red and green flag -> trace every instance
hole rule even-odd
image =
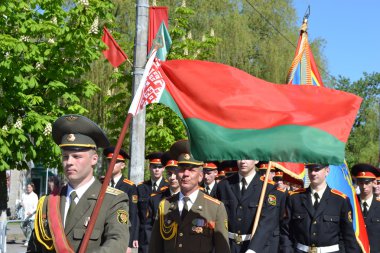
[[[326,88],[321,88],[310,86],[294,86],[274,84],[252,76],[247,73],[233,67],[213,62],[189,60],[174,60],[161,62],[155,59],[153,54],[146,67],[146,81],[142,88],[138,91],[131,105],[129,112],[134,115],[147,104],[157,102],[165,104],[174,110],[182,119],[186,127],[192,153],[198,160],[229,160],[248,159],[299,162],[314,162],[338,164],[344,161],[344,148],[361,102],[361,98],[352,94]]]
[[[368,253],[369,251],[369,243],[364,221],[358,200],[356,196],[355,188],[353,186],[351,176],[346,163],[342,163],[338,165],[330,165],[330,172],[327,178],[328,185],[332,188],[339,190],[349,197],[353,210],[352,217],[356,238],[363,252]],[[288,74],[288,84],[297,85],[303,85],[324,86],[312,53],[311,47],[308,42],[307,23],[307,19],[305,19],[301,28],[296,53]],[[278,168],[282,169],[284,172],[298,179],[302,179],[304,175],[304,164],[298,163],[279,163]]]

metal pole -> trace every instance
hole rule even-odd
[[[134,51],[134,64],[133,71],[134,75],[133,80],[133,96],[138,88],[139,83],[141,79],[147,59],[147,44],[148,32],[149,0],[136,0],[136,31]],[[131,180],[137,183],[143,181],[144,177],[145,143],[145,107],[139,114],[133,117],[130,132],[130,153],[131,157],[129,167],[129,175]]]

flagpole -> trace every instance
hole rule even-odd
[[[251,239],[252,239],[255,233],[258,226],[259,221],[262,209],[266,191],[267,185],[268,183],[270,170],[272,166],[272,163],[273,162],[269,161],[265,176],[263,185],[259,201],[258,207],[255,218],[254,223],[252,229],[251,235]]]
[[[87,228],[78,253],[85,253],[88,245],[89,240],[95,225],[101,206],[108,186],[112,175],[112,172],[116,162],[118,156],[129,125],[133,115],[129,113],[127,116],[115,147],[114,154],[108,167],[100,192],[93,211]]]

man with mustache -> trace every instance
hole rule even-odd
[[[202,166],[203,162],[197,160],[191,155],[188,140],[182,140],[173,144],[169,151],[178,161],[178,169],[176,174],[179,181],[181,192],[165,199],[160,202],[156,219],[153,226],[152,236],[149,249],[149,253],[171,253],[178,252],[195,253],[230,252],[228,243],[227,232],[227,216],[223,203],[199,190],[199,184],[203,178]]]

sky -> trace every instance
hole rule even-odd
[[[310,15],[308,21],[308,28],[309,40],[313,40],[316,38],[323,38],[326,42],[323,53],[328,63],[328,68],[330,75],[337,77],[340,75],[349,78],[353,82],[358,80],[363,77],[363,72],[371,73],[376,72],[380,72],[380,0],[293,0],[293,5],[297,12],[299,23],[301,26],[303,17],[309,4],[310,6]]]

